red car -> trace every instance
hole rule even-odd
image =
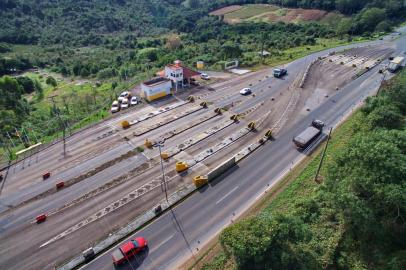
[[[113,264],[117,266],[123,263],[133,257],[138,253],[144,250],[147,246],[147,241],[142,237],[137,237],[123,244],[116,250],[112,253]]]

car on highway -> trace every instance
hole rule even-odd
[[[249,88],[243,88],[240,92],[241,95],[248,95],[252,93],[252,90]]]
[[[123,244],[117,249],[113,251],[112,256],[113,263],[116,267],[122,264],[133,257],[137,254],[143,251],[147,248],[148,245],[146,240],[142,237],[137,237]]]
[[[210,78],[210,76],[208,75],[209,74],[203,73],[200,75],[201,79],[205,80],[209,80]]]
[[[122,108],[120,109],[127,109],[129,106],[129,100],[126,98],[124,98],[121,103],[120,107]]]
[[[129,92],[127,91],[123,91],[125,92],[122,92],[118,98],[118,101],[120,102],[124,101],[122,100],[126,98],[129,96]]]
[[[287,69],[279,68],[275,69],[274,68],[273,73],[274,77],[279,78],[280,78],[287,74]]]
[[[131,96],[130,105],[133,106],[138,104],[138,98],[136,96],[133,96],[132,98]]]
[[[113,113],[117,113],[116,112],[120,111],[120,105],[118,101],[113,101],[111,108],[111,110],[109,110]]]

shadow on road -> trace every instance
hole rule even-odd
[[[148,256],[149,252],[149,248],[148,246],[142,251],[141,251],[134,256],[133,258],[129,259],[128,263],[122,264],[124,265],[115,266],[115,269],[126,270],[131,270],[136,269],[141,266],[144,261]]]

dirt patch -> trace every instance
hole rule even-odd
[[[232,5],[230,6],[221,8],[216,10],[209,13],[209,15],[218,16],[225,15],[225,14],[233,12],[238,10],[242,8],[242,6],[238,5]]]

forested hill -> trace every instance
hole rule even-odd
[[[337,10],[346,14],[356,13],[366,7],[376,7],[385,9],[388,16],[392,21],[405,15],[406,9],[404,0],[267,0],[261,1],[253,0],[109,0],[0,0],[0,24],[4,27],[0,28],[0,42],[20,44],[62,44],[74,46],[99,45],[103,43],[105,35],[130,34],[135,36],[152,35],[169,30],[175,30],[183,32],[188,32],[192,31],[197,20],[206,15],[210,11],[227,5],[236,4],[262,3],[277,4],[290,7],[315,8],[330,10]]]

